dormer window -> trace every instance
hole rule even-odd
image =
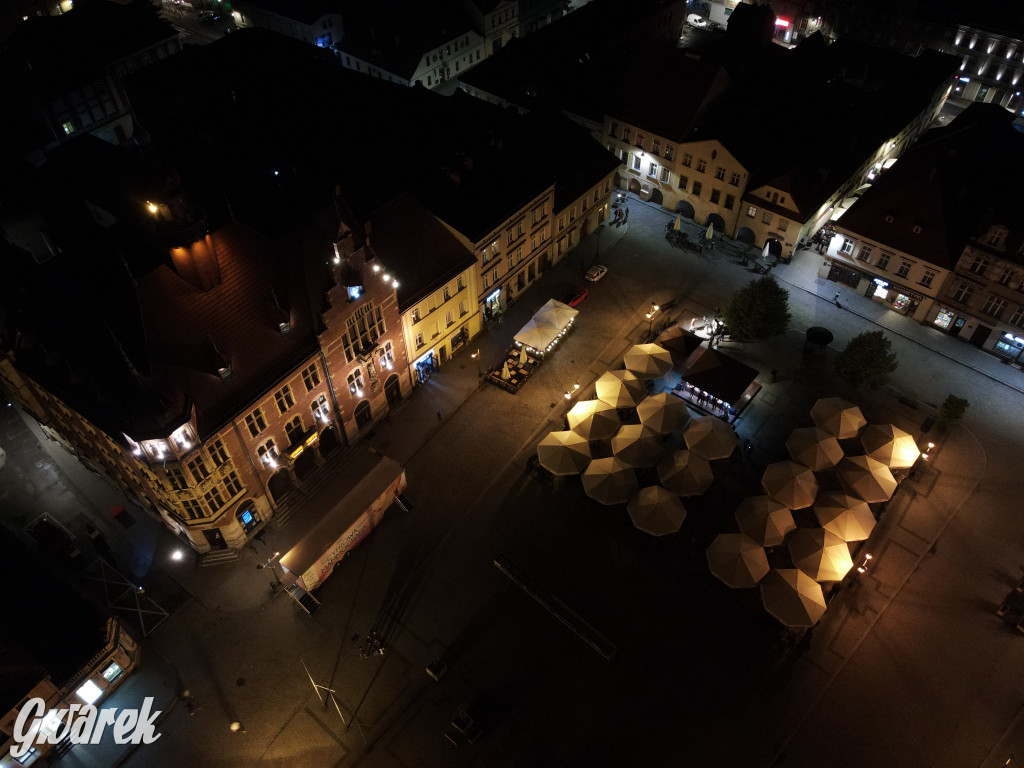
[[[218,376],[222,379],[227,379],[232,376],[233,372],[230,365],[224,365],[222,366],[218,366],[217,371]]]
[[[357,300],[361,297],[362,293],[362,286],[348,286],[347,289],[348,298],[349,302]]]
[[[278,329],[281,335],[286,335],[291,332],[292,328],[289,322],[280,322],[278,325]]]
[[[171,436],[171,440],[178,448],[181,451],[187,450],[191,448],[195,440],[193,431],[190,424],[186,423],[173,432]]]
[[[1006,234],[1006,232],[1003,228],[999,227],[990,230],[986,239],[986,244],[997,249],[1001,247]]]

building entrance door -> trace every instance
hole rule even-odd
[[[227,546],[223,536],[219,529],[206,529],[203,532],[211,548],[215,550],[222,550],[227,548]]]
[[[980,348],[982,348],[990,335],[992,330],[990,327],[979,324],[970,337],[970,344]]]

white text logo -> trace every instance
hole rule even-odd
[[[29,699],[21,710],[15,725],[13,735],[16,745],[11,751],[11,757],[19,758],[27,754],[30,746],[48,744],[55,745],[68,737],[73,744],[99,743],[107,725],[112,726],[114,740],[118,744],[151,744],[161,736],[155,732],[154,721],[162,712],[152,712],[153,697],[145,697],[141,710],[109,708],[99,710],[93,705],[72,704],[68,708],[47,711],[45,701],[41,698]]]

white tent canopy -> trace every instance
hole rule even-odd
[[[578,311],[558,301],[551,299],[540,308],[528,322],[514,337],[515,341],[540,353],[546,352],[572,323]]]

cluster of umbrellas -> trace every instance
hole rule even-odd
[[[800,627],[813,626],[825,612],[826,604],[820,583],[841,581],[853,567],[849,543],[868,539],[876,522],[869,504],[889,501],[897,486],[892,470],[912,467],[921,454],[913,437],[892,425],[868,425],[857,406],[835,397],[817,400],[810,413],[816,426],[794,430],[785,444],[791,460],[768,465],[761,480],[766,495],[743,498],[735,513],[740,533],[724,533],[715,538],[706,551],[711,573],[732,588],[760,586],[765,609],[787,626]],[[766,549],[787,543],[792,568],[770,569]],[[829,491],[819,494],[819,482],[815,472],[834,472],[845,492]],[[820,528],[798,528],[791,511],[811,507]],[[846,456],[840,441],[859,437],[864,455]]]
[[[734,512],[740,533],[722,533],[711,542],[706,553],[711,572],[728,586],[739,589],[759,586],[766,610],[788,627],[812,627],[826,611],[826,601],[820,584],[841,581],[853,567],[849,543],[867,540],[876,522],[870,504],[888,501],[898,486],[891,470],[911,468],[921,455],[914,437],[892,425],[868,425],[859,408],[839,397],[820,398],[810,411],[815,426],[793,430],[785,445],[791,460],[769,464],[762,477],[763,495],[745,497]],[[737,436],[729,425],[712,417],[691,418],[684,402],[668,393],[645,396],[644,379],[662,376],[671,366],[670,353],[654,343],[634,346],[625,356],[626,370],[605,372],[596,383],[596,399],[578,402],[567,414],[569,430],[549,433],[537,447],[540,464],[556,475],[581,474],[586,495],[605,505],[625,504],[635,527],[657,537],[679,531],[687,513],[682,498],[704,494],[715,479],[709,462],[728,457],[736,448]],[[786,545],[793,568],[771,568],[766,548]],[[686,448],[664,456],[664,435],[682,430]],[[659,485],[639,488],[636,467],[656,467]],[[798,527],[791,511],[812,508],[819,527]],[[592,459],[591,440],[610,440],[612,457]],[[820,492],[819,472],[833,473],[842,489]],[[641,423],[621,425],[619,408],[635,408]],[[864,454],[846,455],[842,442],[859,438]]]
[[[710,417],[692,418],[684,402],[670,393],[646,394],[646,380],[663,376],[673,365],[670,352],[657,344],[642,344],[633,346],[624,356],[625,369],[602,373],[595,385],[596,399],[578,401],[567,414],[568,430],[549,433],[538,445],[538,462],[555,476],[581,474],[585,493],[603,505],[625,504],[636,527],[657,537],[678,531],[687,515],[681,497],[703,494],[715,480],[709,461],[728,457],[736,447],[737,437],[729,425]],[[635,468],[656,466],[660,485],[640,488]],[[664,436],[682,431],[687,448],[665,456]],[[602,458],[592,458],[591,442],[607,440],[613,456]],[[635,408],[640,424],[622,424],[618,411],[624,408]]]

